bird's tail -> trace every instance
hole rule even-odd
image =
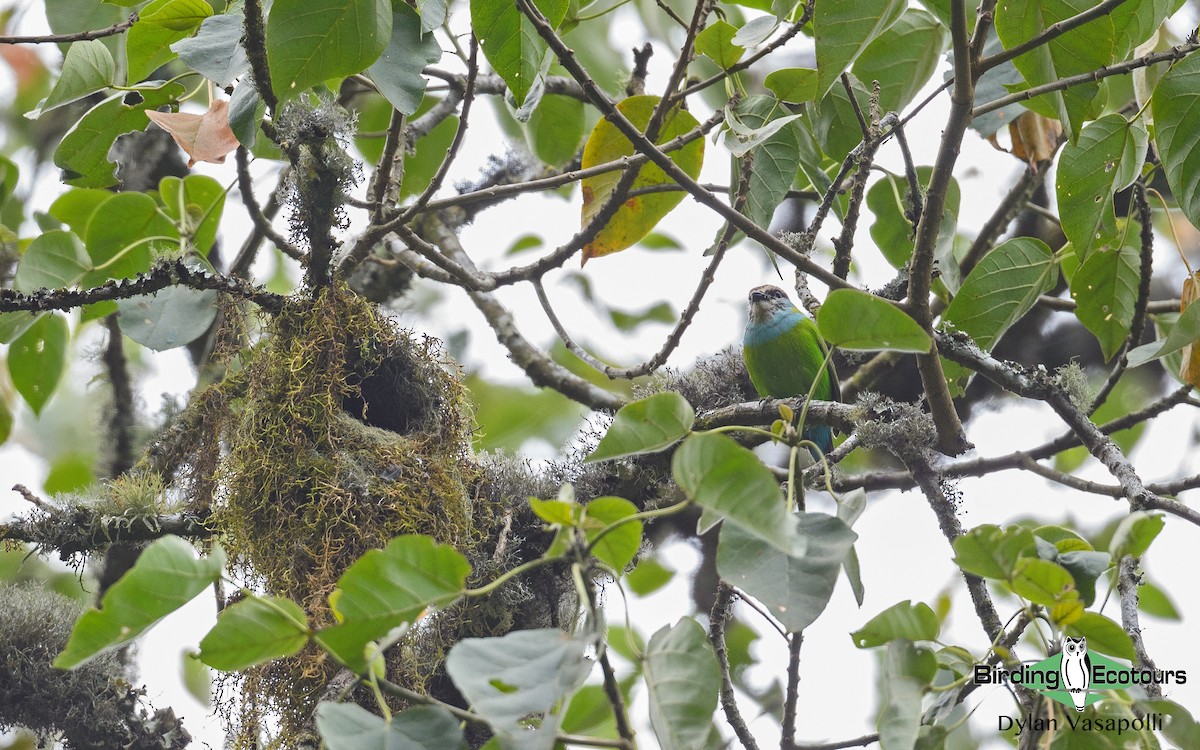
[[[831,427],[824,425],[813,425],[805,428],[803,432],[804,438],[813,442],[819,447],[823,453],[829,453],[833,447],[833,435]],[[816,460],[815,454],[813,459]]]

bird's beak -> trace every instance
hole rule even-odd
[[[766,294],[758,290],[752,290],[749,294],[749,301],[751,304],[762,301],[766,298]]]

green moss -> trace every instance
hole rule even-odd
[[[154,465],[169,475],[199,505],[212,507],[212,524],[229,554],[235,573],[256,588],[301,603],[315,628],[333,624],[327,599],[341,573],[360,556],[402,533],[421,533],[453,545],[471,557],[487,533],[491,511],[476,506],[469,491],[479,473],[470,451],[470,415],[457,368],[445,360],[438,341],[400,329],[368,302],[337,283],[308,298],[296,298],[270,323],[262,339],[224,381],[199,394],[179,420],[183,442],[162,441]],[[280,747],[296,746],[310,734],[313,708],[339,667],[313,647],[294,657],[279,660],[234,677],[240,696],[223,707],[247,746],[254,745],[268,716],[278,719]],[[389,677],[419,689],[437,669],[457,630],[456,619],[443,612],[437,624],[417,629],[389,662]]]

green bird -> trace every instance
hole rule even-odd
[[[815,380],[813,399],[835,402],[840,399],[839,381],[831,361],[825,365],[828,350],[813,321],[795,307],[782,289],[772,285],[757,286],[749,292],[749,315],[743,341],[743,352],[746,368],[757,391],[763,397],[781,398],[807,395]],[[803,436],[828,453],[833,447],[833,433],[828,425],[805,426]]]

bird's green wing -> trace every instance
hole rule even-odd
[[[822,368],[826,350],[814,323],[809,319],[803,317],[798,324],[769,340],[745,347],[744,353],[747,369],[759,394],[765,397],[787,397],[807,394],[814,379],[819,379],[813,395],[817,400],[835,400],[837,391],[837,380],[831,368]]]

